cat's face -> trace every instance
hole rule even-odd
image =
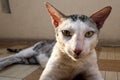
[[[89,17],[88,17],[84,15],[75,15],[67,16],[62,13],[50,4],[48,3],[46,3],[46,7],[49,13],[53,24],[55,29],[56,35],[57,44],[58,42],[61,49],[62,48],[63,51],[66,51],[64,52],[70,56],[68,57],[70,57],[75,60],[79,59],[79,58],[87,55],[90,54],[90,53],[95,47],[98,41],[98,34],[101,27],[103,26],[104,22],[109,15],[111,11],[111,7],[109,6],[106,7],[100,10],[93,14]]]
[[[80,15],[71,15],[73,16],[66,17],[66,18],[56,29],[55,27],[56,33],[56,37],[57,41],[61,46],[64,50],[66,54],[67,52],[67,55],[73,59],[79,59],[79,58],[87,55],[90,54],[91,50],[93,50],[95,47],[98,41],[98,32],[99,32],[97,28],[95,23],[89,18],[86,16],[82,15],[78,16]],[[78,50],[78,52],[77,53],[74,51]]]

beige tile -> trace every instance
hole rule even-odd
[[[0,80],[21,80],[23,79],[12,78],[4,77],[0,77]]]
[[[106,72],[105,80],[117,80],[117,72],[113,72],[107,71]]]
[[[0,76],[10,77],[17,78],[21,78],[19,79],[26,77],[27,76],[34,71],[40,67],[37,65],[22,65],[18,64],[20,65],[16,65],[9,67],[9,68],[4,70],[0,72]]]
[[[120,80],[120,72],[118,72],[118,76],[117,74],[118,80]]]
[[[7,48],[2,48],[4,49],[0,49],[0,58],[5,57],[10,55],[12,54],[8,54],[10,53],[5,49]]]
[[[106,71],[101,71],[101,74],[104,79],[105,79]]]
[[[107,52],[107,59],[114,60],[115,60],[115,55],[114,48],[108,47],[110,48],[106,48]]]
[[[102,47],[101,52],[99,52],[99,59],[106,59],[107,57],[107,51],[105,47]]]
[[[41,74],[43,70],[42,68],[39,68],[24,78],[23,80],[39,80]]]
[[[115,48],[115,60],[120,60],[120,48]]]
[[[0,58],[5,57],[11,55],[16,53],[14,53],[10,52],[6,50],[7,46],[6,48],[0,49]],[[8,48],[15,49],[23,49],[29,46],[27,45],[18,45],[14,46]]]
[[[0,49],[0,54],[6,53],[8,51],[4,48],[2,49]]]

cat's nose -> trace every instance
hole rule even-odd
[[[76,49],[75,48],[74,53],[78,56],[81,54],[82,50],[78,49]]]

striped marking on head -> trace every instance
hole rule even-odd
[[[85,15],[69,15],[71,16],[67,16],[67,18],[70,18],[74,21],[80,20],[80,21],[84,22],[88,20],[90,20],[88,19],[90,18]]]

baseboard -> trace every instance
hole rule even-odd
[[[18,44],[19,43],[19,44],[33,44],[42,40],[46,40],[46,39],[0,39],[0,46],[1,44]],[[99,40],[98,45],[97,46],[104,46],[104,47],[120,47],[120,41],[104,41],[104,40]],[[48,39],[47,39],[48,40]]]
[[[98,46],[111,47],[120,47],[120,41],[105,41],[101,40],[98,42]]]

